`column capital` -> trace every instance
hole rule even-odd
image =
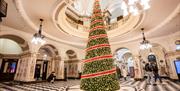
[[[55,60],[60,60],[61,62],[61,57],[58,55],[52,58]]]
[[[33,44],[32,47],[31,52],[36,53],[38,53],[39,49],[42,45],[37,45]]]
[[[33,52],[35,53],[31,52],[25,52],[27,53],[23,53],[19,56],[23,57],[30,56],[28,57],[32,56],[35,56],[39,53]]]

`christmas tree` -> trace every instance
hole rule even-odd
[[[86,56],[84,61],[83,59],[84,65],[84,66],[81,78],[81,83],[80,87],[82,90],[89,91],[114,91],[120,89],[120,86],[118,80],[116,71],[116,67],[113,64],[113,60],[111,51],[107,35],[105,28],[103,17],[100,7],[99,0],[95,0],[93,11],[93,13],[91,17],[91,23],[90,27],[89,38],[86,50]]]

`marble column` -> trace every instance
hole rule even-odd
[[[57,79],[64,79],[64,61],[59,61],[59,66]]]
[[[57,76],[56,75],[56,79],[64,79],[64,61],[60,59],[62,58],[59,56],[58,55],[55,59],[55,72]]]
[[[25,82],[32,81],[36,80],[34,78],[35,67],[36,63],[36,59],[37,53],[25,53],[27,54],[22,54],[21,57],[18,62],[17,71],[15,75],[15,80],[18,81],[24,81]]]
[[[20,60],[19,58],[18,63],[16,70],[16,73],[14,79],[14,80],[19,81],[19,76],[20,70],[19,72],[20,68],[21,63],[20,65],[21,62],[21,58]]]
[[[47,77],[51,74],[52,70],[52,62],[53,58],[50,58],[48,61],[47,73]]]
[[[142,63],[139,57],[140,56],[135,56],[133,57],[134,61],[134,68],[135,74],[134,79],[143,79],[143,75],[144,77],[143,72],[143,68],[141,63]]]

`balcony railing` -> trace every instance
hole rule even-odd
[[[87,33],[90,27],[90,17],[86,16],[82,16],[80,15],[72,9],[71,5],[70,7],[67,7],[66,11],[65,15],[66,13],[66,19],[69,24],[73,27],[79,31],[87,31]],[[106,26],[107,31],[113,30],[119,27],[120,26],[124,25],[128,20],[129,18],[129,16],[124,17],[120,16],[118,18],[117,16],[117,21],[113,23],[110,23],[110,24]],[[84,21],[85,20],[87,21]]]
[[[71,18],[67,16],[66,15],[66,19],[71,26],[78,30],[83,31],[88,31],[90,27],[89,28],[90,25],[87,26],[86,24],[86,26],[81,24],[79,24],[73,20],[71,19],[73,18]],[[127,22],[129,18],[129,16],[125,17],[124,17],[120,20],[114,23],[110,23],[112,24],[106,26],[107,30],[108,31],[113,30],[117,28],[119,27],[117,26],[121,26]],[[89,19],[88,21],[90,21]]]

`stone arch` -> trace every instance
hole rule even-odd
[[[29,51],[30,51],[28,43],[25,39],[17,35],[11,34],[2,34],[1,36],[0,34],[0,39],[5,39],[12,40],[12,41],[17,43],[15,44],[18,44],[21,49],[22,53],[18,54],[3,54],[1,55],[2,57],[0,57],[0,59],[2,58],[2,65],[1,67],[5,68],[5,64],[8,64],[8,67],[12,68],[11,67],[13,63],[15,65],[13,69],[16,69],[13,71],[15,72],[11,74],[13,75],[10,75],[6,73],[2,73],[1,72],[0,77],[2,77],[2,79],[9,80],[14,80],[12,79],[19,80],[21,78],[24,79],[21,77],[20,76],[20,74],[23,74],[19,72],[22,72],[21,69],[25,69],[20,65],[24,64],[21,62],[28,63],[29,61],[27,58],[28,62],[23,59],[24,57],[22,56],[25,56],[27,54],[29,58]],[[25,70],[24,72],[26,72]]]
[[[134,60],[133,62],[133,56],[131,52],[128,48],[124,47],[123,47],[116,49],[114,53],[115,61],[116,66],[118,67],[121,72],[125,71],[125,70],[129,73],[131,77],[134,77],[135,73],[134,72],[134,62],[133,64]]]
[[[121,51],[122,57],[123,55],[128,53],[132,55],[132,53],[130,52],[130,50],[127,48],[126,47],[121,47],[117,49],[115,51],[113,55],[114,55],[114,57],[116,56],[118,51]],[[121,50],[122,50],[122,51]]]
[[[19,44],[22,49],[23,52],[29,51],[29,47],[28,42],[21,37],[17,36],[18,35],[7,34],[5,35],[1,35],[0,38],[2,38],[9,39],[14,41],[18,44]]]
[[[152,43],[152,47],[160,47],[165,54],[167,51],[165,48],[165,47],[158,43]]]
[[[119,50],[124,49],[128,49],[129,51],[129,49],[125,47],[122,47],[118,48],[114,51],[117,52]]]
[[[142,59],[143,66],[145,66],[146,63],[150,61],[148,59],[149,55],[154,56],[152,55],[156,56],[153,58],[157,60],[153,61],[158,65],[159,70],[159,74],[162,76],[168,76],[167,73],[169,73],[168,71],[169,67],[168,69],[169,66],[168,65],[168,60],[166,56],[167,52],[165,48],[161,45],[158,43],[151,43],[152,47],[152,48],[144,50],[140,50],[139,53]]]
[[[60,70],[61,68],[65,66],[60,65],[61,57],[60,59],[59,53],[57,49],[54,45],[50,44],[46,44],[44,45],[39,48],[37,57],[35,67],[35,75],[34,74],[35,79],[39,80],[37,78],[42,78],[42,80],[46,80],[49,75],[53,72],[55,72],[55,74],[57,77],[58,79],[60,75],[61,77]],[[38,65],[40,70],[39,74],[40,73],[42,74],[39,76],[43,76],[41,77],[40,77],[37,75],[36,74],[37,73],[36,70],[38,70]]]
[[[40,50],[38,51],[43,50],[50,54],[50,56],[54,57],[52,56],[58,56],[59,54],[58,50],[57,49],[54,45],[48,44],[46,44],[42,46],[38,49]]]
[[[152,48],[144,50],[139,50],[139,54],[143,57],[144,54],[145,57],[144,58],[145,61],[147,61],[145,58],[147,58],[148,55],[152,53],[156,52],[155,55],[157,56],[157,51],[160,51],[161,52],[161,56],[165,58],[162,60],[166,60],[165,57],[167,51],[166,50],[163,46],[157,43],[151,43],[152,47]],[[146,55],[147,56],[145,56],[145,55]]]

